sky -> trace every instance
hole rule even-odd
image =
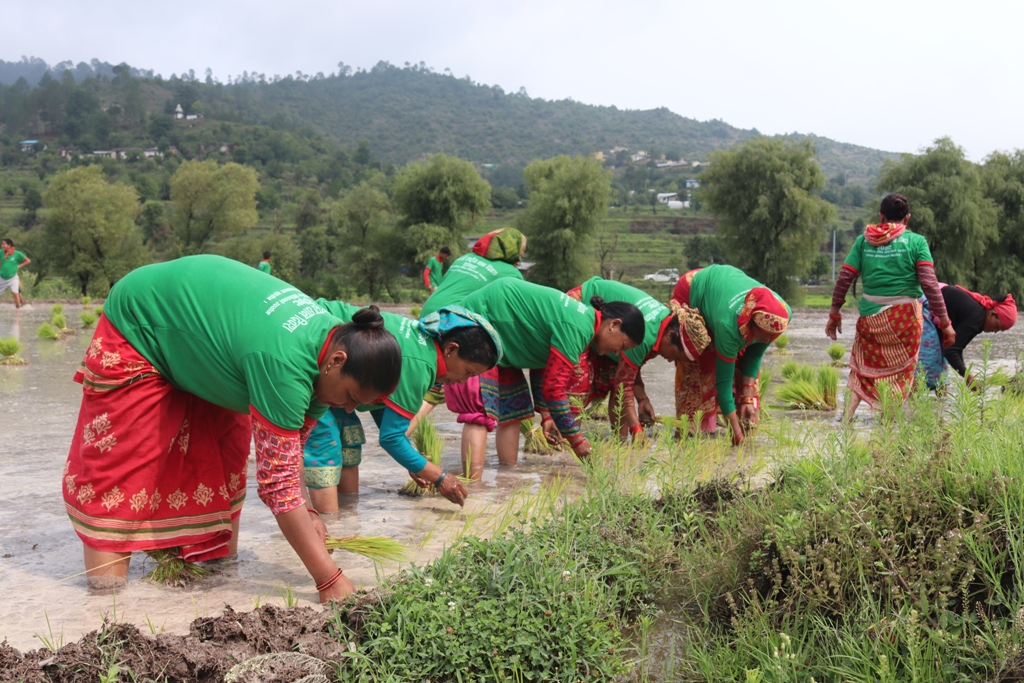
[[[1024,148],[1024,69],[1024,3],[1017,0],[900,0],[848,2],[789,0],[634,0],[627,2],[560,0],[420,0],[324,1],[216,0],[203,4],[98,0],[3,0],[0,58],[10,61],[33,55],[54,64],[62,60],[124,62],[168,76],[193,69],[201,77],[209,67],[220,81],[246,71],[273,74],[336,72],[339,62],[368,69],[381,60],[394,64],[419,63],[509,91],[524,87],[531,96],[634,109],[667,108],[683,116],[703,120],[715,119],[768,134],[801,132],[894,152],[919,152],[940,136],[949,136],[977,162],[993,151]]]

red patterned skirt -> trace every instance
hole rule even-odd
[[[250,416],[227,410],[171,386],[103,315],[75,379],[84,385],[79,417],[64,472],[63,489],[66,508],[76,532],[87,546],[101,551],[126,552],[180,547],[179,556],[192,562],[227,556],[232,520],[240,515],[246,491],[246,473],[252,429]]]
[[[611,359],[599,355],[589,348],[575,367],[567,385],[567,393],[570,400],[570,409],[574,415],[579,415],[582,409],[607,397],[611,390],[619,364]]]
[[[861,399],[878,409],[878,382],[887,381],[906,399],[912,389],[923,329],[922,306],[918,301],[891,306],[875,315],[859,317],[856,327],[856,333],[851,355],[848,387]]]

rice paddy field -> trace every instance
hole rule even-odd
[[[595,440],[595,454],[583,465],[566,453],[522,453],[519,467],[499,469],[491,446],[483,482],[472,485],[465,510],[434,496],[398,496],[408,477],[380,450],[369,419],[359,493],[327,522],[331,536],[388,536],[405,545],[407,560],[379,563],[338,549],[334,557],[362,591],[343,603],[320,609],[313,586],[252,488],[243,512],[239,555],[183,589],[143,581],[150,564],[136,556],[126,589],[116,594],[89,593],[84,583],[80,545],[63,510],[60,475],[78,408],[79,389],[70,379],[90,339],[86,329],[59,340],[39,339],[35,330],[53,315],[48,305],[18,312],[0,305],[0,338],[17,337],[26,365],[0,365],[0,416],[4,437],[0,460],[0,558],[6,598],[0,605],[0,680],[307,681],[836,681],[1009,681],[1024,678],[1024,531],[1024,400],[1015,392],[1020,330],[984,337],[968,348],[976,373],[993,378],[987,391],[970,392],[955,379],[944,398],[919,392],[904,409],[891,401],[876,415],[862,408],[849,426],[834,419],[843,402],[846,353],[828,352],[824,311],[798,309],[785,347],[766,356],[767,408],[755,437],[736,449],[724,438],[676,438],[671,425],[652,428],[644,442],[625,446],[608,439],[608,423],[589,419],[585,427]],[[796,365],[833,377],[836,408],[815,405],[795,410],[785,396]],[[673,367],[657,358],[643,369],[658,414],[673,415]],[[459,424],[441,408],[433,414],[446,468],[459,469]],[[63,309],[69,328],[80,327],[80,305]],[[854,320],[847,320],[845,345],[850,345]]]

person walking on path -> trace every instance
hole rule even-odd
[[[30,264],[32,260],[22,252],[15,249],[14,241],[5,237],[0,243],[0,295],[11,289],[16,308],[21,308],[23,301],[20,285],[19,269]]]
[[[271,274],[272,266],[271,261],[272,255],[270,251],[263,251],[263,259],[258,263],[257,267],[260,271],[265,273],[269,275]]]
[[[842,267],[833,292],[832,306],[824,333],[833,340],[842,332],[842,309],[849,288],[859,276],[863,283],[853,347],[851,351],[848,385],[854,395],[845,412],[845,419],[851,419],[862,400],[875,408],[879,407],[878,384],[887,382],[906,399],[912,387],[921,341],[923,326],[921,296],[926,298],[945,347],[952,346],[956,337],[936,277],[930,249],[924,237],[907,229],[911,215],[908,199],[901,194],[890,194],[881,201],[879,225],[869,225],[855,241]]]

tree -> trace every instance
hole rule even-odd
[[[594,158],[561,156],[553,159],[533,161],[523,172],[529,191],[529,199],[526,209],[520,216],[519,227],[529,238],[529,255],[535,264],[530,271],[530,280],[564,291],[579,284],[591,273],[592,238],[599,220],[606,212],[611,189],[611,174]]]
[[[171,207],[170,224],[177,243],[177,249],[183,255],[200,253],[210,240],[243,232],[254,226],[258,220],[255,197],[260,187],[255,170],[230,162],[220,167],[215,160],[203,161],[187,161],[181,164],[171,179]]]
[[[394,252],[395,236],[390,221],[392,207],[387,195],[364,181],[359,184],[337,203],[331,212],[328,231],[338,236],[342,249],[342,257],[352,285],[374,299],[389,282],[397,271]]]
[[[133,188],[121,184],[105,182],[101,166],[91,165],[58,173],[43,195],[44,206],[50,210],[45,225],[46,240],[45,259],[54,269],[78,281],[83,296],[91,293],[104,294],[114,282],[132,269],[149,261],[149,255],[143,246],[141,236],[134,220],[139,207],[137,196]]]
[[[709,159],[711,165],[701,175],[702,186],[697,194],[714,213],[729,262],[785,297],[795,295],[794,276],[803,276],[824,237],[823,225],[835,215],[834,208],[816,194],[825,184],[825,178],[814,157],[814,146],[808,141],[794,142],[758,137],[731,149],[713,152]]]
[[[319,192],[315,189],[311,189],[304,194],[298,205],[295,215],[295,230],[300,233],[306,229],[320,224],[322,220],[321,199]]]
[[[396,180],[394,194],[396,207],[403,216],[403,225],[408,226],[425,223],[442,226],[448,230],[452,241],[449,246],[454,248],[460,240],[460,231],[473,225],[479,215],[486,213],[491,207],[491,187],[479,174],[470,162],[437,153],[424,164],[409,164],[400,173]]]
[[[22,207],[25,211],[25,226],[30,227],[35,224],[38,210],[43,206],[42,196],[37,189],[31,188],[25,194]]]
[[[921,155],[905,154],[899,163],[885,162],[876,189],[883,194],[894,192],[906,195],[910,203],[911,218],[909,228],[925,237],[929,243],[938,277],[942,281],[977,287],[984,269],[981,259],[997,236],[997,213],[993,202],[986,196],[980,168],[965,158],[964,150],[947,138],[940,138]]]
[[[994,153],[986,159],[982,170],[985,194],[994,204],[997,211],[998,238],[989,246],[978,273],[980,290],[990,294],[998,294],[1009,292],[1019,294],[1024,291],[1024,151],[1018,150],[1011,154]]]

